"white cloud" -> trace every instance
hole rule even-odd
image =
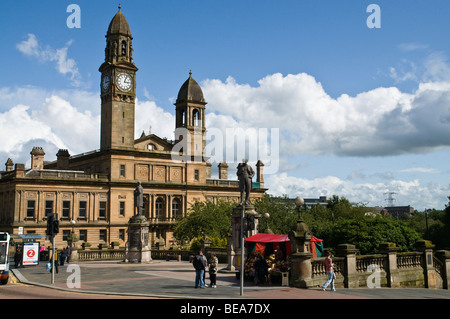
[[[143,131],[148,135],[151,126],[151,133],[157,135],[162,138],[167,138],[170,140],[174,140],[175,121],[175,117],[170,113],[166,112],[153,101],[142,101],[136,100],[135,133],[135,137],[139,138]]]
[[[16,48],[26,56],[37,58],[38,61],[42,63],[49,62],[53,62],[57,71],[64,75],[69,75],[72,85],[79,88],[81,77],[76,62],[72,58],[68,58],[67,51],[72,42],[70,40],[63,48],[57,49],[52,48],[49,46],[42,47],[39,43],[36,36],[33,34],[28,34],[28,39],[21,42],[16,45]]]
[[[416,167],[412,167],[414,168],[409,168],[400,170],[397,172],[406,173],[438,173],[440,172],[436,169],[432,168]]]
[[[333,154],[341,156],[379,156],[427,152],[450,146],[450,107],[450,84],[445,82],[432,82],[421,84],[416,92],[412,94],[401,92],[397,87],[378,88],[352,96],[344,94],[335,99],[327,94],[320,83],[312,76],[304,73],[284,76],[279,73],[267,76],[259,81],[257,87],[252,87],[247,84],[238,84],[230,77],[224,82],[217,80],[205,80],[202,86],[208,103],[208,110],[226,115],[232,124],[232,120],[245,127],[280,128],[282,136],[281,149],[284,154],[294,155],[309,154],[317,155],[324,154]]]
[[[317,198],[321,196],[331,197],[333,195],[344,196],[352,202],[365,204],[368,206],[385,206],[386,193],[391,189],[395,189],[396,205],[408,205],[420,210],[426,207],[430,208],[443,209],[443,203],[445,203],[450,190],[450,186],[444,186],[434,183],[430,183],[423,185],[417,180],[407,181],[395,180],[385,183],[358,183],[348,180],[343,180],[333,176],[327,176],[319,178],[309,179],[301,178],[290,176],[285,173],[267,176],[265,180],[265,187],[269,188],[269,193],[275,195],[287,195],[292,198],[299,196],[306,198]]]

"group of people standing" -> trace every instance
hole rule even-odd
[[[195,269],[196,273],[195,282],[195,288],[207,288],[206,281],[206,269],[208,269],[210,282],[210,288],[216,288],[216,281],[217,273],[218,259],[213,253],[208,261],[201,250],[199,253],[194,257],[193,261],[193,265]]]
[[[59,253],[57,249],[55,249],[55,272],[58,273],[59,271],[58,267],[59,265],[64,266],[65,262],[69,263],[72,252],[72,250],[70,246],[66,246],[68,247],[62,249]],[[54,264],[53,263],[53,255],[52,255],[49,260],[50,265]],[[51,271],[51,268],[48,270]],[[49,247],[49,251],[51,251],[50,249]]]

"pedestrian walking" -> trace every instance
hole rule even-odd
[[[61,250],[59,261],[60,259],[60,265],[63,266],[64,266],[64,265],[66,258],[66,248],[63,248],[62,252]]]
[[[51,267],[54,264],[55,268],[55,272],[57,273],[59,272],[58,261],[58,254],[56,249],[55,248],[55,253],[53,257],[53,253],[50,259]],[[53,258],[55,257],[54,263],[53,262]],[[52,272],[52,270],[50,267],[50,272]]]
[[[204,279],[205,270],[207,265],[206,257],[204,256],[202,251],[198,251],[200,252],[194,257],[193,261],[193,265],[196,271],[195,284],[195,288],[206,288],[205,284]]]
[[[326,281],[322,286],[322,290],[325,291],[329,284],[330,285],[331,283],[331,291],[336,291],[335,288],[334,282],[335,280],[335,276],[334,272],[333,267],[334,266],[332,262],[331,254],[330,250],[329,252],[328,250],[326,259],[324,260],[324,264],[327,275],[328,276]]]
[[[22,265],[22,261],[23,257],[21,248],[17,246],[16,251],[14,256],[15,268],[20,268]]]
[[[216,288],[216,280],[217,274],[218,258],[214,255],[216,254],[211,254],[211,256],[208,263],[209,274],[210,282],[210,287],[212,288]]]

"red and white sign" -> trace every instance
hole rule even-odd
[[[37,265],[38,263],[39,249],[39,243],[24,243],[23,256],[23,265]]]

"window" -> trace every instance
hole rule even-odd
[[[120,165],[120,177],[125,177],[125,165]]]
[[[86,242],[87,240],[87,230],[80,230],[79,233],[79,240],[82,241]]]
[[[199,170],[195,170],[194,173],[194,177],[195,181],[199,181]]]
[[[63,201],[62,206],[62,217],[65,218],[70,218],[70,208],[71,202],[69,201]]]
[[[105,201],[101,201],[100,203],[99,201],[99,218],[101,218],[105,219],[106,217],[106,203]]]
[[[155,203],[155,217],[158,218],[162,218],[163,216],[163,200],[160,198],[158,198]]]
[[[122,56],[126,56],[127,54],[127,45],[126,41],[122,41],[121,50],[121,54]]]
[[[45,215],[47,218],[49,214],[53,213],[53,202],[54,204],[53,200],[48,200],[46,201],[45,202]]]
[[[125,202],[120,202],[119,205],[119,216],[125,216]]]
[[[172,215],[174,219],[175,219],[182,216],[179,216],[180,202],[180,200],[176,198],[172,200]]]
[[[87,201],[79,201],[79,218],[85,219],[88,216],[86,215],[87,209]]]
[[[200,122],[200,115],[198,110],[196,108],[193,112],[193,122],[194,120],[193,125],[195,126],[199,126]]]
[[[63,241],[67,241],[69,237],[70,233],[70,230],[63,230],[62,234],[63,236]]]
[[[106,241],[107,237],[107,235],[106,237],[107,234],[106,230],[103,229],[99,231],[99,240],[102,241]]]
[[[125,240],[125,229],[119,229],[119,240]]]
[[[26,217],[29,218],[35,218],[35,200],[28,200],[27,205],[27,213]]]

